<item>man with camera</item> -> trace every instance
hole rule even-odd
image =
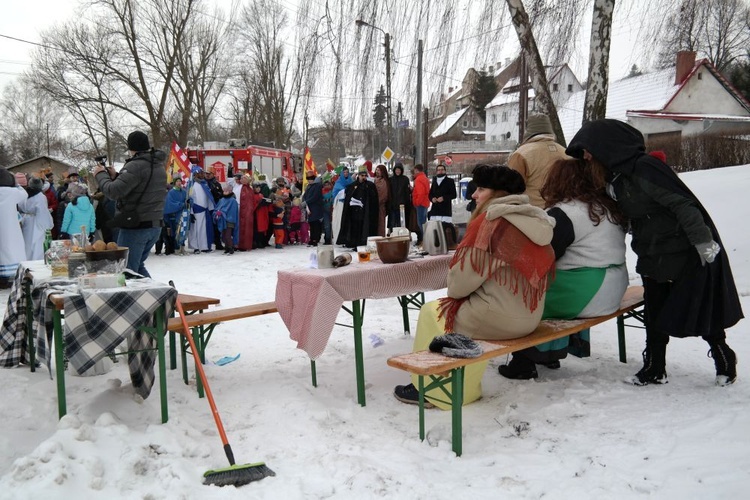
[[[93,172],[100,189],[106,197],[115,200],[117,204],[115,216],[112,221],[112,226],[120,228],[116,243],[121,247],[129,247],[127,268],[144,276],[151,277],[145,267],[145,261],[160,235],[163,222],[163,211],[165,200],[165,187],[167,183],[165,166],[166,154],[151,147],[147,135],[140,131],[134,131],[126,138],[130,157],[118,174],[112,167],[105,167],[100,164],[95,167]]]

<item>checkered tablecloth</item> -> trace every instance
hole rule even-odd
[[[65,318],[63,331],[66,356],[71,366],[77,373],[82,374],[104,357],[113,352],[118,345],[127,340],[128,361],[131,380],[137,393],[147,399],[155,380],[154,369],[156,341],[152,336],[139,330],[140,326],[153,326],[155,312],[160,306],[165,305],[165,317],[171,315],[178,292],[172,287],[156,283],[149,279],[128,281],[127,287],[106,289],[84,289],[77,293],[67,293],[64,297],[64,308]],[[47,297],[57,291],[47,290],[44,297],[45,308],[43,313],[45,327],[37,336],[38,356],[50,369],[51,363],[52,319],[54,307]]]
[[[281,317],[290,332],[290,338],[313,359],[317,359],[325,349],[339,312],[344,302],[362,299],[380,299],[445,288],[451,254],[414,259],[398,264],[385,264],[378,260],[365,263],[354,262],[346,267],[330,269],[314,269],[298,268],[278,272],[275,302]]]
[[[66,278],[52,278],[50,271],[42,261],[30,261],[20,263],[10,291],[6,308],[0,331],[0,367],[10,368],[30,363],[26,334],[27,320],[25,310],[28,298],[24,292],[23,280],[27,279],[31,281],[31,293],[32,307],[34,312],[33,317],[32,331],[37,332],[41,325],[42,313],[41,308],[43,292],[48,288],[60,291],[74,290],[73,280]]]

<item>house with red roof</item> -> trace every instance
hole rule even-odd
[[[750,102],[728,82],[708,59],[696,60],[695,52],[684,51],[677,54],[676,65],[670,68],[626,78],[610,83],[607,101],[606,117],[621,120],[629,123],[642,132],[646,139],[660,139],[710,133],[750,133]],[[580,128],[582,121],[585,89],[572,95],[558,110],[566,144]]]

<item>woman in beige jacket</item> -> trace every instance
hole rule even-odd
[[[525,184],[519,173],[505,166],[478,165],[473,172],[474,181],[478,186],[473,196],[477,203],[477,207],[467,228],[466,234],[452,259],[447,279],[448,297],[425,304],[420,312],[413,351],[425,350],[436,336],[449,332],[458,332],[477,339],[508,339],[522,337],[532,332],[539,324],[544,306],[545,293],[549,283],[549,273],[554,271],[554,254],[550,245],[555,221],[541,209],[530,205],[527,196],[523,195]],[[464,405],[481,398],[481,378],[488,362],[479,362],[466,367],[464,381]],[[413,376],[413,384],[395,387],[394,395],[400,402],[418,403],[417,377]],[[440,388],[425,394],[427,402],[445,409],[451,408]]]

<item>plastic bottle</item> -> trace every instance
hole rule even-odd
[[[352,260],[351,254],[347,253],[344,253],[334,258],[333,263],[333,267],[336,268],[345,266],[350,264]]]

